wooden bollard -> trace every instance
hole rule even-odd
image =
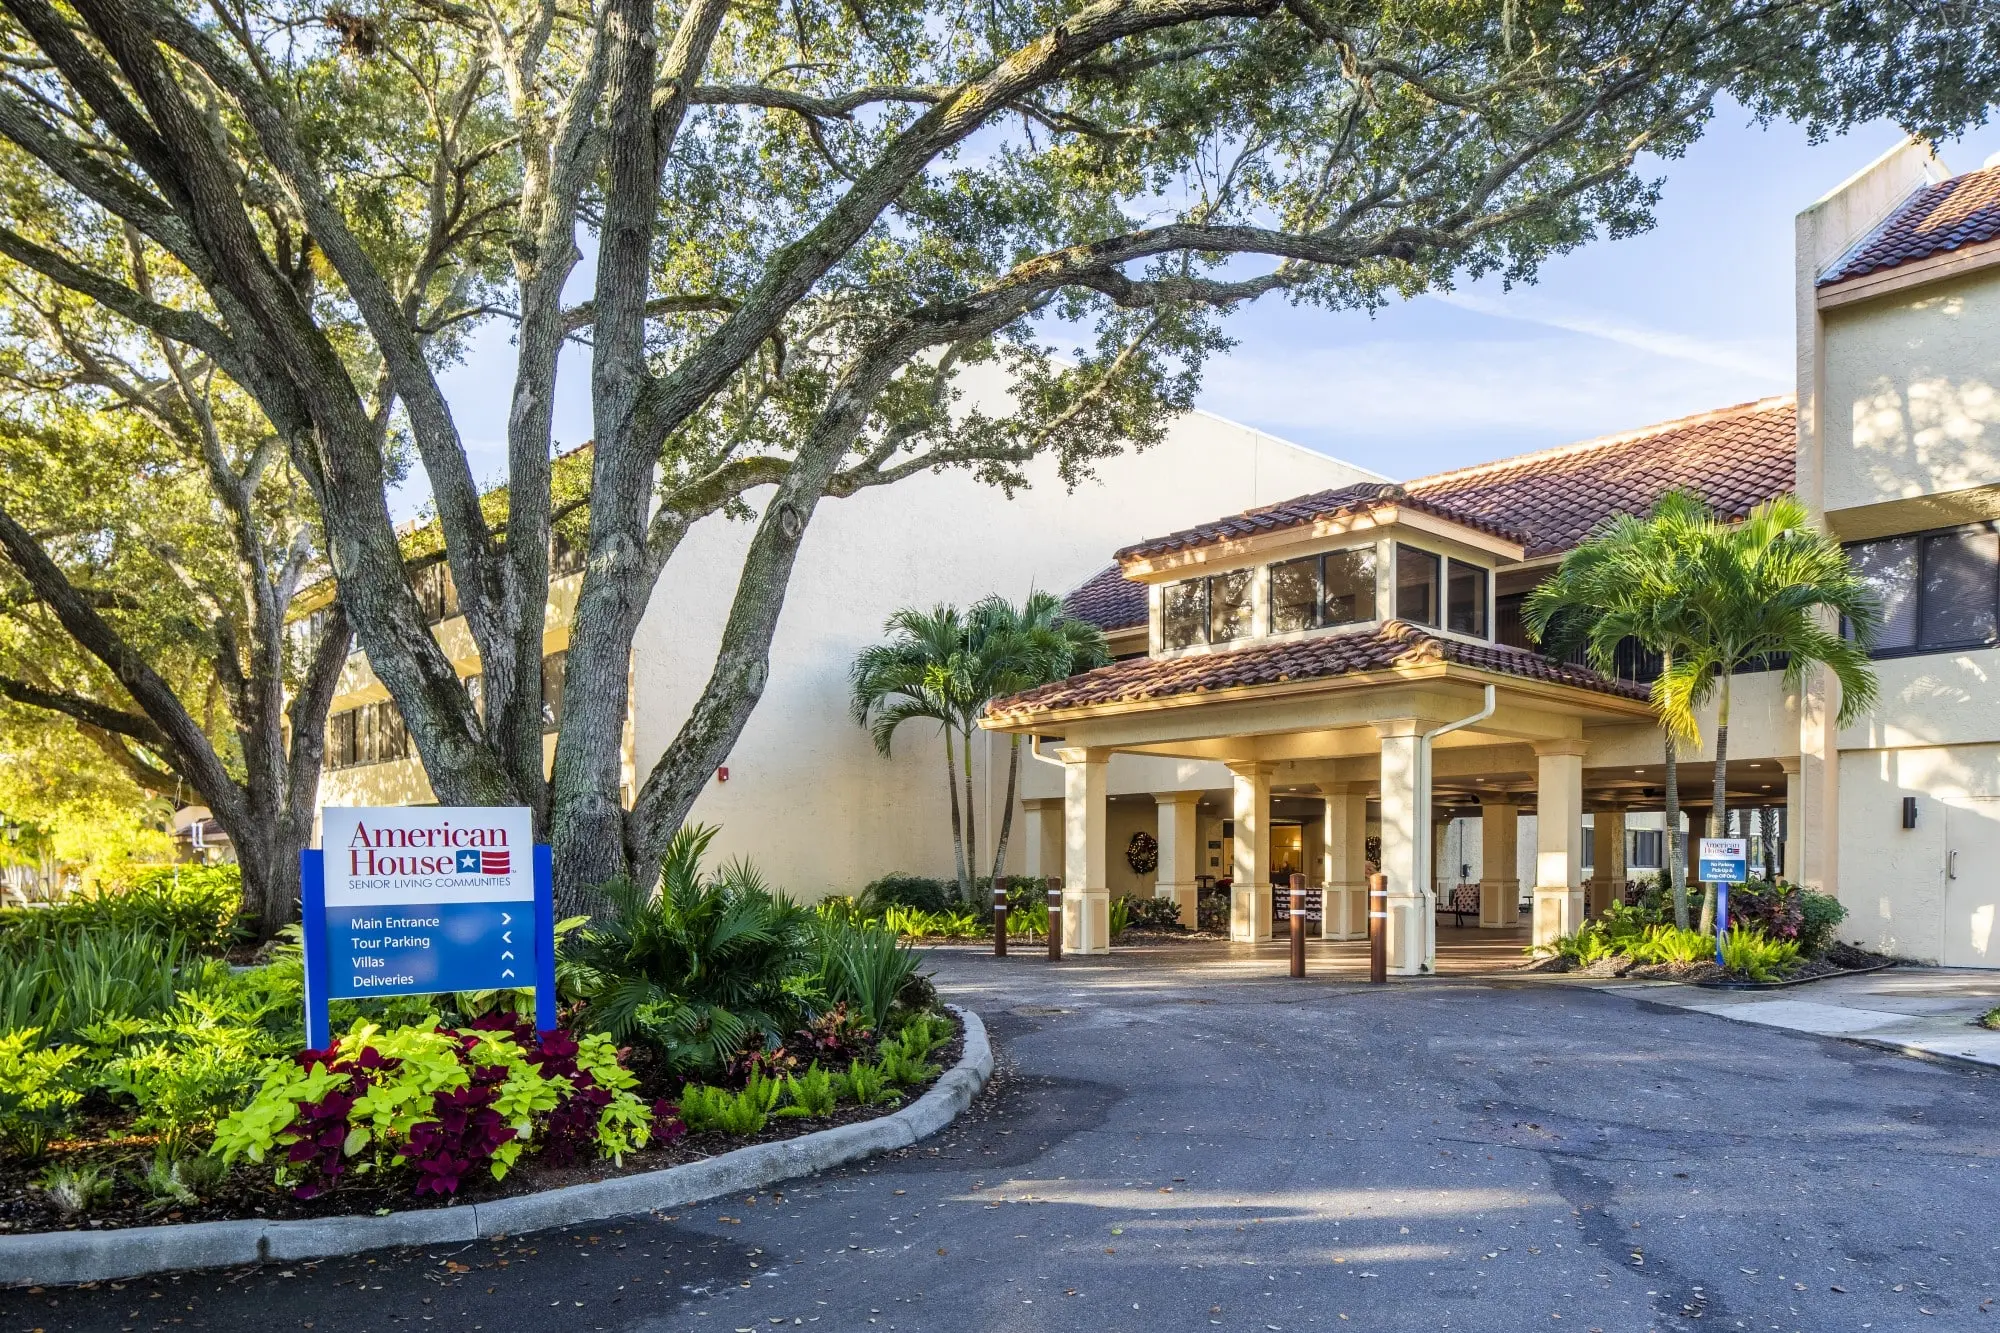
[[[1063,893],[1058,880],[1051,876],[1047,881],[1046,899],[1048,911],[1048,957],[1051,962],[1060,962],[1063,949],[1062,934]]]
[[[1007,957],[1008,933],[1008,917],[1009,911],[1007,890],[997,885],[992,891],[992,903],[994,928],[994,957]]]
[[[1290,876],[1289,886],[1290,930],[1290,976],[1294,979],[1302,979],[1306,976],[1305,925],[1307,916],[1305,878],[1303,874],[1295,873]]]
[[[1388,955],[1388,892],[1386,875],[1378,873],[1368,876],[1368,923],[1370,947],[1370,982],[1378,984],[1386,983]]]

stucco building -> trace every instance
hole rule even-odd
[[[1434,966],[1441,854],[1453,825],[1477,824],[1479,926],[1510,931],[1524,899],[1534,940],[1570,931],[1623,886],[1635,813],[1658,823],[1664,768],[1638,657],[1612,681],[1521,647],[1519,599],[1604,518],[1644,510],[1668,487],[1689,486],[1729,518],[1790,490],[1851,550],[1888,612],[1877,654],[1881,704],[1844,729],[1823,675],[1793,693],[1775,670],[1737,677],[1727,779],[1730,806],[1773,809],[1785,873],[1844,900],[1850,939],[1903,957],[1961,965],[2000,966],[2000,530],[2000,164],[1952,179],[1924,144],[1902,145],[1799,216],[1799,393],[1407,483],[1326,489],[1128,544],[1071,601],[1134,650],[1125,661],[992,705],[990,728],[1037,736],[1053,766],[1036,772],[1026,793],[1029,869],[1064,877],[1070,948],[1104,949],[1109,896],[1148,889],[1191,910],[1204,876],[1231,880],[1231,935],[1250,942],[1272,931],[1272,884],[1295,870],[1324,891],[1324,934],[1349,939],[1364,933],[1363,872],[1375,862],[1389,879],[1391,968],[1410,975]],[[1713,755],[1683,754],[1681,797],[1700,827]],[[1143,829],[1158,841],[1158,869],[1139,877],[1120,864],[1128,836]]]

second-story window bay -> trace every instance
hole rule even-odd
[[[1276,634],[1369,621],[1375,617],[1376,558],[1373,546],[1329,552],[1274,564],[1269,567],[1271,632]]]

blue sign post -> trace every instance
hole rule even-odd
[[[1719,967],[1724,964],[1724,945],[1728,930],[1727,900],[1729,883],[1746,883],[1748,866],[1747,839],[1701,838],[1699,844],[1699,880],[1717,886],[1716,927],[1716,961]]]
[[[379,809],[328,809],[323,812],[322,848],[301,853],[307,1045],[322,1050],[332,1042],[328,1009],[331,999],[534,987],[537,1026],[545,1031],[555,1026],[554,923],[550,848],[532,843],[531,816],[525,808],[400,807]]]

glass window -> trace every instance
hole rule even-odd
[[[1375,552],[1372,546],[1327,553],[1324,559],[1324,625],[1350,624],[1374,619],[1376,614],[1376,565]]]
[[[1919,643],[1924,646],[1951,646],[1990,643],[1995,639],[1996,556],[2000,556],[2000,535],[1990,531],[1964,531],[1923,537],[1922,564],[1922,596],[1919,614]]]
[[[328,733],[324,756],[324,767],[330,770],[348,767],[354,763],[355,720],[356,710],[350,709],[332,715],[328,722]]]
[[[1206,580],[1197,578],[1169,585],[1162,592],[1162,640],[1164,649],[1170,652],[1207,641]]]
[[[1487,597],[1488,571],[1482,567],[1451,559],[1448,564],[1447,601],[1447,628],[1454,632],[1482,638],[1487,637]]]
[[[1274,634],[1309,629],[1319,624],[1320,588],[1320,559],[1316,556],[1273,564],[1269,569],[1271,630]]]
[[[1919,544],[1916,538],[1903,537],[1858,544],[1849,548],[1849,554],[1858,574],[1871,588],[1879,601],[1883,620],[1876,642],[1878,649],[1904,649],[1917,647],[1917,627]]]
[[[1209,642],[1217,643],[1250,636],[1254,631],[1253,570],[1247,569],[1209,576]]]
[[[1434,626],[1439,624],[1439,591],[1441,559],[1438,555],[1399,543],[1396,548],[1397,618],[1413,623]]]
[[[1877,652],[1934,651],[1985,645],[2000,639],[2000,534],[1989,523],[1958,529],[1857,543],[1846,548],[1858,574],[1867,582],[1879,601],[1883,621],[1874,645]]]

